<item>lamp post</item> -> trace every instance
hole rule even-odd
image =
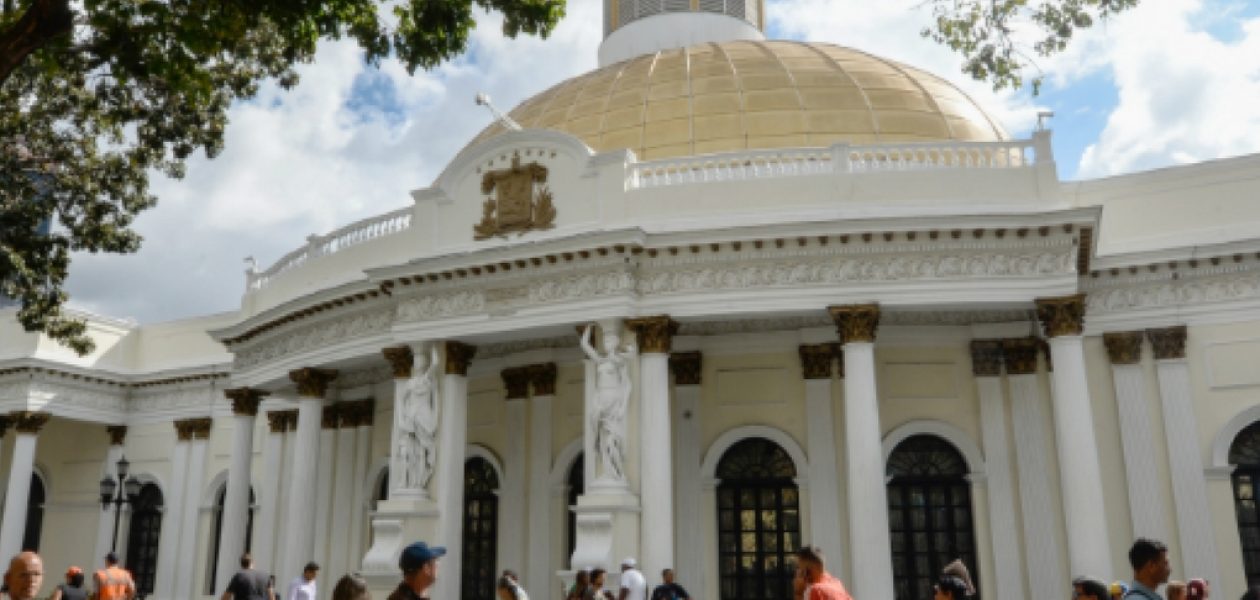
[[[111,544],[111,553],[116,551],[118,532],[122,508],[123,504],[134,504],[138,497],[142,485],[135,477],[127,478],[130,464],[124,456],[116,463],[117,473],[116,478],[107,474],[100,482],[100,495],[103,510],[108,510],[112,503],[115,507],[115,515],[113,533]]]

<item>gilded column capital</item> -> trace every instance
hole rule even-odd
[[[832,367],[835,356],[831,344],[818,344],[814,345],[800,345],[797,350],[800,357],[804,379],[830,379],[832,375]]]
[[[285,431],[291,432],[296,431],[299,417],[299,411],[296,409],[292,409],[280,412],[283,417],[285,427]]]
[[[500,374],[506,390],[506,400],[526,399],[529,395],[530,379],[531,374],[528,366],[521,366],[502,369]]]
[[[1130,332],[1107,332],[1103,334],[1103,339],[1111,364],[1116,365],[1129,365],[1141,363],[1142,332],[1132,331]]]
[[[347,412],[353,416],[353,422],[350,426],[357,427],[370,426],[373,424],[375,415],[375,403],[374,399],[365,399],[357,401],[351,403],[351,407]],[[345,422],[343,420],[343,426],[347,426]]]
[[[703,367],[702,353],[698,351],[672,353],[669,358],[669,366],[675,378],[675,385],[700,385],[702,381]]]
[[[1007,372],[1012,375],[1024,375],[1037,373],[1037,356],[1041,346],[1040,339],[1031,337],[1001,340],[1001,350]]]
[[[528,372],[530,381],[533,387],[533,392],[535,396],[554,396],[556,392],[556,388],[558,376],[558,371],[556,363],[541,363],[528,366]]]
[[[1172,359],[1185,359],[1186,352],[1187,327],[1182,325],[1173,327],[1146,330],[1146,335],[1151,341],[1155,358],[1159,360]]]
[[[212,419],[207,417],[197,418],[178,420],[173,423],[177,431],[177,436],[180,441],[188,441],[194,439],[208,439],[213,423]]]
[[[394,379],[406,379],[411,377],[414,360],[413,350],[408,346],[402,346],[382,348],[382,354],[391,366]]]
[[[51,417],[50,413],[30,411],[20,411],[9,414],[9,418],[16,432],[20,433],[37,434],[47,423]]]
[[[1051,298],[1040,298],[1035,300],[1037,315],[1043,326],[1046,336],[1052,338],[1057,337],[1082,335],[1085,312],[1085,294],[1076,294],[1068,296]]]
[[[0,415],[0,438],[2,438],[12,424],[12,422],[8,415]]]
[[[989,340],[973,340],[970,344],[970,350],[973,375],[978,377],[987,376],[1000,376],[1003,362],[1003,342],[999,340],[987,339]]]
[[[276,434],[285,432],[287,429],[287,411],[270,411],[266,413],[270,433]]]
[[[270,395],[270,392],[265,391],[248,387],[235,388],[225,389],[225,395],[232,403],[234,414],[240,416],[257,416],[258,407],[264,397]]]
[[[837,332],[841,343],[846,344],[854,342],[874,342],[880,317],[880,309],[877,303],[854,305],[831,306],[827,309],[837,328]]]
[[[340,403],[335,403],[322,406],[321,417],[321,429],[336,429],[340,426],[344,404]]]
[[[289,372],[290,379],[296,384],[298,395],[309,398],[323,398],[330,383],[338,377],[338,370],[306,367],[300,369],[296,369]]]
[[[466,376],[471,362],[476,353],[476,347],[472,345],[466,344],[456,341],[447,341],[445,344],[446,356],[445,373],[449,374]]]
[[[126,426],[116,425],[118,426],[107,426],[106,429],[110,439],[110,445],[115,446],[119,446],[124,445],[128,427]]]
[[[678,332],[678,323],[674,321],[667,315],[626,319],[625,325],[636,333],[636,340],[640,353],[669,353],[672,347],[672,337]]]

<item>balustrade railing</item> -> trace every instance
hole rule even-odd
[[[371,217],[355,222],[324,235],[312,235],[307,238],[307,244],[285,255],[265,270],[260,272],[251,269],[247,271],[247,291],[255,291],[266,287],[272,280],[286,272],[295,269],[316,258],[333,254],[360,244],[406,230],[410,227],[412,215],[412,207],[407,207],[387,213]]]

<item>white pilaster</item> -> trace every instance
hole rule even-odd
[[[0,556],[13,556],[20,552],[24,536],[30,485],[33,474],[35,454],[38,434],[32,431],[17,431],[15,435],[3,514],[3,522],[0,526]]]
[[[528,429],[527,398],[507,398],[505,409],[506,449],[503,459],[503,475],[501,495],[505,500],[499,503],[503,528],[499,537],[502,546],[499,551],[500,569],[511,569],[519,573],[525,570],[526,538],[528,508],[526,492],[527,486],[527,453],[526,440]]]
[[[194,598],[202,595],[196,587],[197,578],[190,575],[196,572],[195,562],[198,546],[202,543],[198,536],[198,526],[200,507],[200,493],[204,480],[210,421],[208,417],[194,434],[189,446],[188,468],[185,480],[186,484],[184,492],[180,530],[180,538],[176,562],[178,577],[175,586],[175,597],[184,598]]]
[[[534,381],[535,396],[530,400],[529,437],[528,546],[530,551],[526,552],[525,588],[543,597],[552,598],[559,596],[560,589],[553,585],[552,566],[550,561],[552,544],[552,534],[550,473],[552,449],[552,410],[554,401],[555,365],[550,365],[550,384],[540,389],[537,376]]]
[[[349,539],[352,548],[348,567],[356,572],[362,568],[362,559],[366,551],[367,540],[364,532],[366,520],[364,515],[373,500],[374,488],[369,480],[371,474],[367,471],[370,467],[371,441],[373,427],[374,403],[367,402],[362,406],[357,425],[353,484],[355,489],[352,512],[348,516],[351,520]]]
[[[434,594],[436,598],[453,598],[458,597],[462,564],[463,480],[467,438],[467,364],[471,359],[472,347],[449,341],[446,345],[446,367],[441,386],[442,404],[439,421],[437,469],[435,473],[435,493],[440,513],[437,528],[438,542],[448,549],[442,569],[451,576],[438,579]]]
[[[668,353],[645,351],[640,360],[641,397],[639,430],[640,436],[640,494],[642,505],[641,535],[642,571],[650,582],[658,582],[662,569],[674,566],[674,540],[675,534],[673,508],[674,497],[673,488],[669,386]]]
[[[253,538],[253,553],[259,570],[266,573],[273,573],[278,562],[275,555],[277,531],[277,518],[280,499],[280,485],[283,454],[283,435],[286,422],[281,413],[275,411],[267,413],[269,429],[264,441],[263,456],[263,472],[260,478],[261,488],[258,499],[260,506],[260,510]]]
[[[178,550],[180,543],[180,529],[185,490],[190,438],[184,437],[184,433],[177,425],[178,437],[171,454],[170,486],[165,492],[165,508],[162,519],[154,596],[158,598],[175,598],[175,580],[182,579],[177,572]]]
[[[855,598],[890,598],[894,596],[889,522],[888,518],[885,479],[885,467],[883,462],[873,343],[868,341],[844,343],[843,349],[846,415],[846,453],[848,472],[849,514],[856,516],[850,522],[850,547],[855,549],[852,560]]]
[[[1107,578],[1117,575],[1111,568],[1110,542],[1105,516],[1101,471],[1086,371],[1082,337],[1078,335],[1059,335],[1049,340],[1054,367],[1054,418],[1067,532],[1070,572],[1073,576],[1092,573]]]
[[[284,538],[279,543],[284,550],[285,558],[282,569],[275,574],[277,582],[286,582],[300,574],[301,567],[314,557],[315,496],[313,485],[317,477],[317,461],[319,453],[321,415],[323,402],[321,398],[304,396],[299,399],[297,430],[292,434],[293,450],[292,467],[289,471],[288,495],[286,505],[288,516],[285,523]]]
[[[97,536],[93,557],[103,557],[110,549],[113,539],[113,510],[112,505],[110,510],[101,510],[99,515]],[[118,460],[123,457],[124,447],[122,443],[115,444],[111,443],[109,447],[101,469],[101,476],[116,479],[117,471],[116,465]]]
[[[837,459],[832,400],[832,375],[830,349],[824,345],[820,350],[827,353],[826,371],[819,370],[811,374],[807,371],[805,384],[806,432],[809,459],[808,470],[809,484],[806,490],[809,498],[810,543],[822,548],[829,560],[829,570],[842,578],[846,575],[845,571],[847,548],[841,537],[839,473]]]
[[[674,435],[672,447],[674,454],[675,512],[676,522],[684,524],[701,524],[701,431],[702,355],[698,352],[673,354],[670,359],[670,365],[675,377],[673,408]],[[704,570],[705,543],[700,534],[676,535],[676,576],[696,598],[708,598]]]
[[[351,563],[351,552],[355,545],[351,536],[351,523],[361,520],[360,508],[353,504],[356,489],[361,487],[355,477],[355,463],[357,447],[357,425],[343,413],[339,420],[339,426],[336,432],[336,451],[330,532],[328,565],[323,569],[329,573],[329,578],[325,581],[329,584],[328,591],[339,576],[347,572],[357,570],[357,565]]]
[[[1021,600],[1026,597],[1022,574],[1021,549],[1019,544],[1010,456],[1011,449],[1007,432],[1006,405],[1001,377],[1000,346],[998,342],[977,341],[972,343],[973,364],[980,405],[983,450],[985,454],[989,520],[994,566],[995,598]],[[977,517],[983,518],[982,513],[976,512]]]
[[[1155,460],[1157,448],[1155,443],[1153,427],[1148,407],[1145,377],[1140,361],[1141,333],[1106,334],[1119,418],[1120,434],[1133,532],[1133,536],[1167,540],[1164,500]]]
[[[329,574],[331,565],[329,561],[330,551],[330,533],[333,514],[332,508],[337,446],[337,419],[335,405],[325,405],[321,418],[321,427],[319,438],[318,460],[314,490],[315,498],[314,549],[311,559],[321,566],[317,576],[317,587],[321,590],[329,590]]]
[[[232,399],[234,412],[232,454],[225,495],[214,591],[216,595],[221,594],[238,568],[240,556],[246,549],[246,528],[249,522],[251,477],[251,468],[253,456],[253,442],[257,408],[261,395],[248,388],[237,388],[227,391],[228,397]]]
[[[292,558],[293,550],[291,543],[292,539],[289,533],[289,521],[291,517],[292,476],[295,466],[297,423],[300,411],[294,409],[286,412],[286,430],[283,436],[282,465],[279,476],[279,500],[276,521],[276,531],[273,564],[271,574],[275,576],[277,581],[288,581],[290,565],[297,561]]]

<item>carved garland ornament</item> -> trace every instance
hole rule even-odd
[[[483,194],[496,194],[484,201],[481,221],[473,227],[475,241],[512,233],[522,234],[528,231],[554,228],[556,210],[552,201],[552,195],[546,184],[548,175],[548,169],[535,161],[522,166],[518,152],[512,157],[512,166],[506,169],[487,172],[483,177],[481,188]]]

